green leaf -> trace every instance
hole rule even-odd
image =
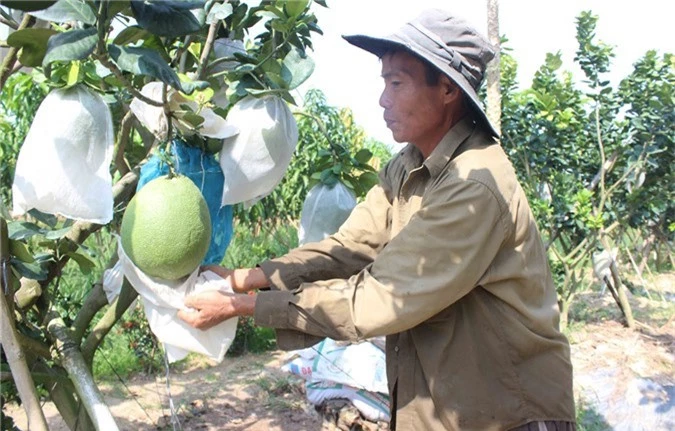
[[[129,45],[134,43],[140,40],[145,40],[151,37],[153,33],[151,33],[137,25],[133,25],[128,27],[123,30],[117,35],[113,41],[113,44],[118,45]]]
[[[182,90],[181,84],[178,76],[174,70],[165,62],[157,51],[151,49],[143,48],[126,47],[110,44],[108,50],[112,58],[121,70],[138,75],[150,76],[156,78],[178,90]]]
[[[57,2],[57,0],[41,1],[43,0],[0,0],[0,5],[5,6],[11,9],[20,10],[26,12],[32,12],[45,9],[51,6]]]
[[[192,112],[185,112],[187,113],[183,114],[182,119],[189,123],[192,127],[196,129],[197,128],[205,121],[204,118],[197,114]]]
[[[131,5],[134,16],[139,25],[156,35],[166,37],[174,37],[187,35],[199,31],[205,23],[206,15],[203,8],[206,1],[187,0],[183,1],[145,0],[146,1],[132,0]]]
[[[11,257],[10,261],[12,266],[18,271],[20,275],[27,278],[36,280],[41,281],[46,279],[48,274],[47,270],[37,263],[27,263]]]
[[[365,172],[358,176],[358,181],[361,186],[366,190],[368,190],[379,183],[379,176],[372,172]]]
[[[22,65],[29,67],[36,67],[41,65],[47,50],[48,41],[51,36],[57,33],[55,30],[38,28],[27,28],[11,33],[7,39],[7,44],[13,47],[22,49],[19,59]]]
[[[40,281],[46,280],[48,275],[48,271],[41,265],[37,262],[29,263],[22,262],[18,260],[14,259],[10,259],[11,264],[13,268],[20,276],[35,280]]]
[[[71,226],[55,230],[46,231],[44,236],[48,240],[55,240],[63,238],[71,230]]]
[[[16,240],[11,240],[10,238],[9,243],[10,254],[18,259],[23,262],[30,263],[36,261],[24,243],[20,241]]]
[[[62,22],[78,21],[90,25],[96,24],[96,16],[94,12],[87,2],[83,0],[59,0],[57,3],[47,9],[31,14],[36,17],[47,21]]]
[[[24,240],[33,236],[38,235],[43,235],[44,233],[40,227],[33,223],[21,221],[9,221],[8,224],[8,237],[12,240]]]
[[[373,154],[370,150],[364,148],[360,150],[355,154],[354,158],[361,164],[365,164],[371,159]]]
[[[117,0],[109,2],[108,9],[108,17],[112,17],[118,13],[119,13],[130,7],[130,0]]]
[[[67,79],[66,83],[68,87],[70,87],[78,83],[79,82],[80,72],[80,63],[79,61],[76,61],[72,62],[68,72]]]
[[[334,186],[338,181],[339,180],[338,176],[334,173],[332,169],[327,169],[321,172],[321,174],[320,179],[322,183],[330,187]]]
[[[44,213],[34,208],[28,211],[28,213],[30,216],[52,228],[53,228],[57,225],[58,221],[57,217],[52,214]]]
[[[94,269],[96,265],[94,261],[89,257],[83,254],[76,252],[69,252],[65,254],[77,263],[79,267],[83,274],[89,274],[93,268]]]
[[[210,85],[208,81],[182,81],[181,84],[182,88],[182,92],[189,95],[196,91],[201,91],[207,89]]]
[[[0,199],[0,217],[5,218],[3,219],[7,220],[11,219],[11,216],[2,199]]]
[[[285,3],[285,7],[288,14],[292,17],[297,17],[302,14],[302,13],[306,8],[310,0],[294,0],[292,1],[288,1]]]
[[[210,10],[206,19],[206,24],[211,24],[219,20],[223,20],[232,15],[233,9],[231,4],[227,3],[216,3]]]
[[[293,90],[299,86],[310,77],[314,70],[314,61],[304,53],[294,47],[286,56],[283,61],[282,76],[287,83],[288,81],[288,89]]]
[[[55,61],[66,61],[80,60],[89,56],[93,51],[98,40],[98,36],[96,32],[96,28],[92,27],[84,30],[73,30],[53,35],[48,41],[46,54],[41,65],[45,66]]]

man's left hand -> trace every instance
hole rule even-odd
[[[251,315],[253,315],[255,307],[255,295],[233,294],[214,290],[203,292],[189,296],[184,299],[184,304],[194,310],[179,310],[177,316],[191,326],[200,329],[205,330],[233,317]]]

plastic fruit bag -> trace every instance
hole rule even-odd
[[[14,215],[21,215],[34,208],[45,213],[60,215],[71,219],[106,224],[113,218],[112,179],[109,170],[113,155],[114,139],[112,119],[108,106],[100,95],[81,85],[69,88],[52,90],[40,105],[18,156],[12,189]]]
[[[175,117],[171,124],[185,136],[195,135],[195,130],[187,123],[182,120],[186,112],[183,106],[188,106],[193,113],[198,113],[204,120],[196,131],[200,136],[221,139],[238,134],[238,129],[229,123],[211,109],[206,107],[200,109],[197,103],[188,99],[172,88],[167,88],[167,95],[169,107]],[[168,122],[163,107],[148,104],[135,97],[130,104],[130,109],[139,121],[160,140],[167,140]],[[147,84],[142,88],[141,93],[150,99],[158,102],[162,101],[163,82],[152,82]]]
[[[219,158],[220,164],[225,176],[225,183],[222,198],[222,205],[228,205],[243,202],[250,206],[270,193],[279,183],[287,170],[298,140],[298,131],[296,121],[286,103],[278,96],[266,96],[259,99],[247,96],[232,107],[227,117],[228,123],[235,125],[241,130],[237,136],[225,139]]]
[[[354,194],[342,182],[337,182],[333,187],[320,183],[310,190],[303,204],[300,225],[298,230],[299,244],[319,241],[335,233],[348,217],[357,203]]]
[[[119,265],[128,281],[139,294],[151,330],[164,345],[169,362],[174,362],[185,358],[189,352],[196,352],[207,356],[216,361],[221,361],[235,337],[238,319],[232,318],[222,322],[207,330],[202,330],[192,327],[176,316],[178,309],[189,310],[182,301],[187,295],[212,290],[217,290],[232,293],[231,285],[210,270],[200,273],[198,268],[185,279],[175,280],[164,280],[151,277],[139,270],[127,256],[119,241],[118,246]]]

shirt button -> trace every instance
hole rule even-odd
[[[397,354],[399,352],[399,348],[400,347],[396,346],[395,345],[394,350]]]

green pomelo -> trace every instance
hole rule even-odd
[[[123,249],[132,262],[145,274],[162,279],[173,280],[181,278],[189,274],[198,267],[208,251],[211,234],[211,222],[207,205],[200,191],[188,177],[178,176],[171,178],[163,176],[149,182],[133,197],[124,213],[120,231]]]

